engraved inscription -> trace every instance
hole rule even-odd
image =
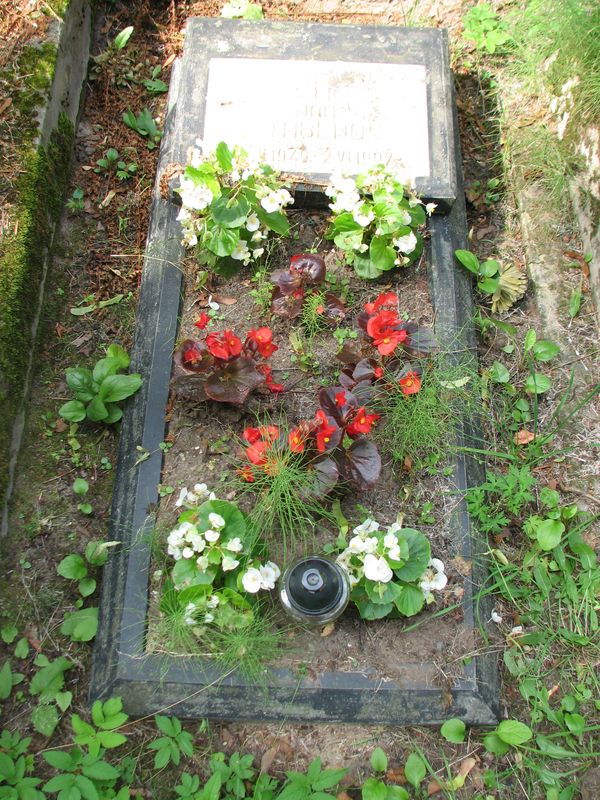
[[[263,59],[214,58],[210,59],[204,134],[205,145],[212,149],[220,141],[241,145],[252,154],[261,156],[276,169],[298,173],[327,174],[334,170],[356,173],[375,164],[384,163],[392,170],[408,178],[425,177],[430,175],[426,79],[426,69],[423,65],[381,64],[349,62],[291,61]]]

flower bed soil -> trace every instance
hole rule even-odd
[[[178,513],[174,503],[182,487],[204,482],[221,498],[236,501],[244,511],[250,511],[256,496],[231,488],[231,481],[243,460],[242,429],[266,418],[286,420],[291,428],[299,419],[314,416],[318,390],[324,385],[336,385],[341,362],[336,358],[339,347],[330,328],[316,335],[311,348],[318,365],[315,369],[294,368],[289,358],[294,354],[288,338],[291,331],[302,331],[301,322],[272,317],[268,321],[279,349],[271,360],[275,382],[283,382],[285,390],[281,395],[252,396],[246,407],[238,408],[206,400],[191,383],[187,391],[174,388],[169,401],[169,422],[165,438],[171,447],[165,455],[160,484],[172,493],[161,500],[156,522],[156,549],[166,553],[166,533],[175,526]],[[293,625],[288,638],[289,651],[270,665],[285,666],[293,670],[305,669],[315,679],[332,671],[361,672],[378,678],[410,680],[416,662],[426,664],[427,681],[446,683],[459,674],[461,661],[475,648],[472,632],[462,626],[462,609],[453,607],[462,598],[462,575],[448,562],[451,581],[443,593],[416,619],[364,622],[351,606],[326,637],[317,629]],[[367,508],[382,525],[394,522],[399,512],[405,515],[405,525],[420,528],[419,513],[425,497],[434,505],[430,512],[435,522],[425,527],[434,555],[447,561],[457,555],[448,527],[452,509],[459,501],[459,490],[451,477],[443,475],[442,464],[430,475],[394,462],[386,442],[386,417],[377,422],[383,466],[381,477],[371,490],[360,493],[351,491],[341,495],[343,513],[356,525],[365,517],[356,510],[356,502]],[[341,263],[334,249],[323,240],[328,214],[300,210],[289,213],[294,237],[276,246],[269,269],[285,268],[291,256],[321,245],[332,276],[348,281],[348,312],[342,326],[357,330],[356,317],[367,301],[384,288],[392,288],[398,295],[402,319],[433,327],[434,312],[429,294],[425,256],[416,264],[394,273],[386,285],[368,285]],[[213,296],[222,301],[213,330],[232,329],[241,336],[248,330],[267,323],[250,292],[252,285],[248,267],[232,280],[213,282]],[[262,531],[270,556],[282,567],[311,550],[318,552],[335,541],[337,530],[315,518],[314,541],[302,541],[285,551],[277,531]],[[208,294],[196,290],[198,266],[189,257],[184,264],[184,289],[178,341],[197,335],[194,325],[202,308],[208,308]],[[149,613],[148,652],[169,652],[169,645],[152,626],[161,616],[157,608],[161,592],[153,586]],[[290,621],[280,609],[274,618],[274,625],[290,625]],[[152,566],[170,569],[174,562],[168,557]],[[432,619],[431,614],[450,606],[449,615]],[[274,591],[274,608],[279,609]]]

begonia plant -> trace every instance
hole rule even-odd
[[[337,325],[345,318],[346,310],[343,301],[331,292],[323,291],[322,287],[326,278],[326,265],[322,256],[310,253],[303,253],[291,257],[289,269],[280,269],[273,272],[269,278],[273,285],[271,308],[273,314],[292,320],[301,315],[308,299],[318,294],[318,304],[315,309],[325,324]]]
[[[443,563],[438,559],[432,559],[429,542],[423,534],[413,528],[403,528],[400,520],[389,526],[384,530],[376,520],[368,518],[352,530],[353,535],[348,543],[344,539],[338,540],[338,553],[336,561],[348,574],[351,587],[351,600],[357,608],[361,617],[368,620],[380,619],[384,617],[413,616],[434,600],[433,592],[443,589],[448,584]]]
[[[307,469],[315,475],[307,495],[315,497],[322,496],[332,491],[339,482],[350,485],[362,492],[374,485],[380,476],[381,460],[376,444],[367,438],[379,415],[368,413],[352,393],[340,386],[321,389],[318,396],[320,406],[313,418],[301,421],[292,429],[287,432],[274,425],[245,429],[243,436],[246,443],[245,454],[248,463],[238,472],[245,481],[252,484],[256,479],[256,473],[272,474],[277,470],[277,466],[290,452],[300,456]]]
[[[383,388],[392,382],[399,384],[403,394],[409,396],[418,392],[421,387],[421,366],[402,359],[403,355],[419,357],[429,354],[436,347],[431,330],[400,319],[397,308],[398,298],[394,292],[383,292],[373,301],[365,304],[364,309],[359,315],[357,321],[364,335],[362,341],[347,341],[338,355],[345,365],[340,375],[340,383],[366,404],[372,401],[376,385]]]
[[[226,143],[220,142],[213,153],[204,154],[199,140],[198,147],[193,149],[190,164],[186,167],[176,191],[181,198],[181,209],[177,217],[182,226],[184,247],[194,248],[199,263],[223,275],[234,275],[241,266],[258,261],[265,253],[265,244],[271,233],[285,236],[289,235],[289,223],[284,209],[295,201],[273,168],[251,157],[240,147],[229,148]]]
[[[394,268],[412,263],[420,257],[423,249],[423,238],[420,230],[426,222],[426,213],[431,214],[435,208],[435,204],[431,203],[425,206],[402,182],[386,170],[382,164],[355,178],[334,174],[325,192],[332,200],[329,206],[333,213],[330,226],[326,234],[344,254],[346,262],[353,266],[360,278],[373,279]]]
[[[176,381],[184,376],[191,376],[194,384],[210,399],[219,402],[240,405],[244,404],[250,393],[263,387],[273,394],[283,392],[284,386],[274,381],[271,368],[267,361],[278,348],[273,342],[271,328],[262,327],[248,331],[244,340],[240,338],[231,330],[208,333],[202,340],[186,339],[177,348],[174,356]]]
[[[203,637],[211,625],[221,630],[233,630],[248,627],[255,619],[257,597],[260,592],[273,590],[280,575],[279,567],[265,557],[265,549],[235,503],[220,500],[203,484],[196,484],[191,491],[183,489],[177,502],[184,510],[179,514],[177,526],[167,535],[167,553],[176,561],[166,586],[161,604],[162,610],[172,614],[174,608],[178,610],[184,622],[196,636]]]

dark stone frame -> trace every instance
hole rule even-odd
[[[226,675],[213,665],[197,657],[145,654],[145,637],[151,550],[152,509],[158,507],[162,457],[159,443],[163,440],[173,351],[177,333],[182,284],[179,265],[183,253],[175,204],[161,198],[157,182],[169,163],[185,161],[185,132],[193,129],[186,113],[175,113],[186,60],[175,65],[171,82],[168,112],[157,175],[137,319],[137,333],[132,355],[132,369],[144,375],[144,385],[126,406],[122,424],[112,510],[111,539],[120,541],[105,567],[90,690],[91,700],[120,695],[129,714],[142,715],[163,710],[181,717],[250,720],[278,720],[403,725],[436,725],[457,716],[469,724],[496,724],[499,704],[499,680],[495,653],[476,654],[464,670],[465,677],[451,689],[452,703],[442,688],[418,683],[419,664],[415,664],[415,682],[411,688],[400,688],[391,681],[372,680],[360,673],[327,673],[318,680],[296,678],[283,670],[271,670],[261,687],[248,683],[237,671]],[[457,198],[446,215],[436,214],[429,220],[431,260],[428,272],[438,331],[445,340],[456,341],[469,358],[475,353],[472,329],[473,310],[469,275],[454,264],[453,251],[466,246],[467,227],[461,172],[456,113],[451,118]],[[454,513],[451,526],[463,557],[473,562],[472,574],[464,579],[464,624],[474,627],[485,622],[491,611],[485,597],[478,603],[474,597],[486,578],[483,546],[472,527],[463,498]],[[482,483],[480,464],[466,454],[456,457],[454,479],[460,490]],[[338,27],[263,23],[278,28],[332,29]],[[473,440],[464,424],[459,436],[465,444]],[[137,445],[151,454],[138,464]],[[356,28],[358,32],[387,31],[395,29]],[[206,20],[190,20],[189,26],[206,25]],[[296,201],[313,199],[311,192]],[[450,109],[455,107],[450,90]]]

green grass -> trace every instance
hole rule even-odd
[[[447,358],[441,355],[431,360],[422,360],[421,390],[414,395],[405,396],[397,382],[392,382],[388,391],[376,401],[376,409],[384,418],[378,429],[378,438],[382,447],[388,450],[395,461],[401,462],[408,456],[417,466],[427,462],[436,462],[451,452],[457,446],[456,435],[456,424],[458,415],[470,415],[475,413],[479,392],[477,374],[471,366],[449,364]]]
[[[325,293],[316,291],[307,295],[304,300],[302,310],[301,319],[304,330],[309,341],[312,341],[317,334],[327,327],[327,322],[323,313],[323,308],[325,304]]]

